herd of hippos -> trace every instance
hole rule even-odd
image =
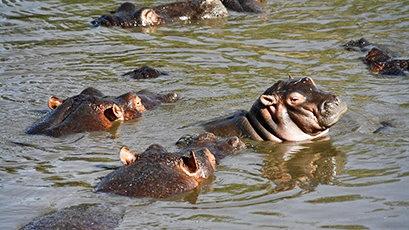
[[[123,165],[104,177],[97,186],[95,191],[134,197],[166,198],[193,190],[204,180],[212,176],[221,159],[227,155],[238,152],[244,148],[243,137],[260,141],[271,141],[276,142],[312,140],[326,136],[330,127],[335,124],[346,111],[348,107],[335,94],[318,89],[312,78],[290,79],[276,82],[257,98],[248,111],[238,111],[230,116],[216,119],[203,124],[205,132],[195,136],[184,136],[176,143],[180,150],[174,153],[168,152],[162,145],[153,144],[140,154],[125,147],[120,148],[120,159]],[[26,130],[27,134],[37,134],[58,137],[76,133],[109,130],[115,128],[122,122],[141,117],[144,112],[153,109],[163,103],[175,103],[179,97],[176,93],[158,94],[147,91],[131,92],[118,96],[107,96],[95,88],[86,88],[80,94],[63,99],[53,96],[48,100],[48,107],[52,110]],[[94,26],[147,27],[184,20],[194,20],[224,17],[228,15],[228,10],[243,12],[261,13],[263,8],[261,0],[189,0],[150,7],[137,8],[133,3],[124,3],[109,14],[101,16],[90,23]],[[348,42],[344,45],[344,49],[367,52],[363,60],[372,73],[390,75],[405,75],[409,68],[409,59],[394,58],[389,50],[373,44],[362,38]],[[89,220],[87,214],[89,206],[80,205],[74,208],[70,207],[56,213],[36,219],[23,229],[55,228],[59,224],[72,226],[78,229],[95,229],[97,220]],[[136,79],[154,78],[168,73],[145,66],[124,74]],[[93,211],[105,212],[104,207],[91,207]],[[100,217],[106,223],[112,216]],[[73,217],[74,213],[81,213],[77,221]],[[109,224],[102,227],[109,229]],[[66,215],[69,221],[64,222]]]

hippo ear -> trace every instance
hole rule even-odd
[[[134,110],[135,109],[139,112],[141,113],[146,111],[146,109],[142,102],[142,99],[138,96],[137,95],[135,96],[131,99]]]
[[[59,97],[51,96],[48,101],[48,107],[53,110],[55,109],[63,103],[63,100],[58,98]]]
[[[265,106],[271,106],[277,104],[277,101],[275,96],[273,95],[261,95],[260,98],[259,97],[261,103]]]
[[[113,104],[113,106],[109,108],[104,111],[104,114],[108,120],[112,121],[119,120],[124,120],[124,114],[123,109],[118,106],[119,105]]]
[[[160,16],[152,9],[146,8],[148,9],[143,9],[140,15],[141,19],[141,22],[142,26],[153,26],[158,25],[160,24],[162,20]]]
[[[180,165],[181,168],[187,175],[192,176],[198,171],[199,167],[196,155],[194,151],[190,151],[190,152],[189,156],[183,156],[181,160]]]
[[[135,162],[139,157],[139,155],[137,153],[130,151],[128,147],[124,146],[122,147],[121,148],[119,154],[121,162],[125,165],[129,165]]]

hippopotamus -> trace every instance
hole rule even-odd
[[[363,62],[368,65],[370,71],[375,74],[388,75],[406,75],[405,72],[409,70],[409,59],[395,58],[393,54],[389,49],[385,47],[380,45],[376,45],[371,43],[364,38],[357,40],[352,40],[343,45],[346,50],[358,50],[363,52],[367,52],[367,55],[363,58]]]
[[[287,81],[280,80],[265,91],[254,103],[249,111],[239,111],[228,117],[214,120],[204,124],[205,130],[220,136],[236,136],[258,140],[272,141],[277,142],[310,140],[322,137],[328,133],[329,127],[335,124],[346,111],[348,107],[335,94],[318,89],[312,78],[306,77],[298,79],[294,79],[290,77]]]
[[[264,10],[262,10],[262,6],[261,4],[262,0],[221,0],[224,6],[229,10],[240,12],[247,12],[260,13]]]
[[[124,215],[124,210],[116,209],[100,204],[88,204],[86,203],[65,208],[61,210],[52,212],[43,216],[35,218],[35,219],[20,229],[25,230],[37,230],[60,229],[92,230],[108,230],[116,228],[122,220]]]
[[[194,150],[200,148],[207,148],[212,152],[215,157],[217,165],[220,161],[225,156],[237,153],[241,150],[246,148],[245,143],[236,136],[231,137],[223,138],[218,137],[212,133],[206,132],[197,135],[185,135],[180,138],[175,144],[184,151],[189,151]]]
[[[26,134],[41,134],[56,137],[75,133],[108,130],[117,126],[120,122],[134,119],[140,117],[144,111],[152,109],[163,102],[167,103],[176,101],[178,97],[176,93],[162,94],[157,94],[147,91],[141,91],[135,94],[130,92],[124,94],[117,97],[105,96],[97,89],[90,87],[85,89],[78,95],[70,97],[64,100],[55,96],[49,97],[48,106],[51,110],[41,119],[26,130]]]
[[[120,149],[120,158],[123,165],[103,178],[97,186],[95,192],[104,192],[133,197],[166,198],[191,191],[199,186],[201,182],[212,177],[216,167],[216,161],[214,155],[207,148],[203,148],[190,151],[173,153],[169,152],[159,144],[153,144],[140,154],[136,153],[125,146]]]
[[[131,78],[138,79],[145,79],[156,78],[160,76],[161,75],[168,75],[168,73],[166,72],[161,71],[145,65],[145,66],[140,67],[142,68],[135,69],[124,74],[121,76],[130,76]]]
[[[228,14],[227,10],[219,0],[186,0],[186,1],[170,3],[151,7],[143,7],[139,9],[133,4],[128,2],[124,3],[115,11],[108,15],[104,15],[92,21],[91,24],[95,26],[105,26],[109,27],[114,26],[118,26],[126,28],[129,27],[138,27],[155,26],[176,21],[187,20],[194,20],[218,18],[227,16]]]

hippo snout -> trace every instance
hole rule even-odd
[[[341,102],[339,98],[335,96],[332,99],[328,100],[325,101],[321,104],[320,109],[321,114],[325,114],[330,113],[337,107],[339,106]]]
[[[165,94],[162,99],[163,99],[163,102],[168,103],[172,103],[176,101],[180,98],[178,94],[174,92],[170,92],[172,93]]]
[[[321,105],[320,108],[320,112],[322,117],[321,122],[320,122],[322,126],[327,128],[335,124],[346,111],[347,110],[347,106],[339,97],[335,96],[332,99],[324,101]]]

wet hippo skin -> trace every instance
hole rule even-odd
[[[216,162],[219,163],[221,159],[228,155],[234,154],[246,148],[245,142],[242,142],[237,136],[231,137],[223,138],[215,136],[213,133],[205,132],[198,135],[185,135],[177,141],[176,145],[184,151],[190,151],[202,148],[206,148],[210,150],[216,158]]]
[[[375,74],[388,75],[405,76],[407,71],[409,71],[409,59],[396,58],[388,48],[381,45],[376,45],[371,43],[364,38],[357,40],[352,40],[343,45],[346,50],[355,51],[367,52],[367,55],[363,58],[363,62],[368,65],[370,72]]]
[[[51,110],[42,118],[26,130],[26,134],[41,134],[56,137],[75,133],[108,130],[114,127],[119,122],[131,120],[140,117],[144,111],[152,109],[163,102],[168,103],[176,101],[178,97],[176,93],[162,94],[157,94],[147,91],[141,91],[135,94],[130,92],[117,97],[105,96],[98,90],[90,87],[85,89],[78,95],[63,100],[53,96],[48,100],[48,105]]]
[[[68,207],[58,211],[53,212],[37,218],[21,228],[23,230],[38,230],[61,229],[92,230],[108,230],[113,229],[119,225],[123,218],[124,214],[124,210],[116,210],[101,204],[82,204],[74,206]]]
[[[206,148],[199,149],[194,151],[171,153],[167,151],[160,145],[155,144],[148,147],[143,153],[139,154],[129,150],[127,147],[122,147],[120,151],[120,159],[125,164],[103,178],[96,188],[96,192],[104,192],[127,196],[136,197],[167,198],[172,196],[190,191],[198,187],[202,181],[213,176],[216,165],[216,161],[213,154]]]
[[[145,66],[140,67],[142,68],[135,69],[124,74],[121,76],[129,76],[134,79],[145,79],[156,78],[160,76],[161,75],[168,75],[168,73],[161,71],[145,65]]]
[[[224,6],[229,10],[240,12],[246,12],[261,13],[262,11],[262,9],[261,0],[221,0]]]
[[[183,20],[197,20],[224,17],[228,15],[227,10],[219,0],[189,0],[185,1],[171,3],[150,7],[144,7],[139,9],[133,4],[128,2],[124,3],[115,11],[108,15],[104,15],[90,22],[94,26],[105,26],[109,27],[114,26],[127,27],[152,26],[156,26],[167,23]]]
[[[286,141],[299,141],[315,139],[323,136],[327,134],[329,127],[335,124],[347,109],[346,104],[340,101],[338,97],[331,93],[319,90],[311,78],[306,77],[299,79],[289,79],[285,81],[279,81],[269,88],[258,98],[249,111],[239,111],[228,117],[215,120],[204,124],[205,130],[213,133],[219,136],[236,136],[254,139],[279,142]]]

